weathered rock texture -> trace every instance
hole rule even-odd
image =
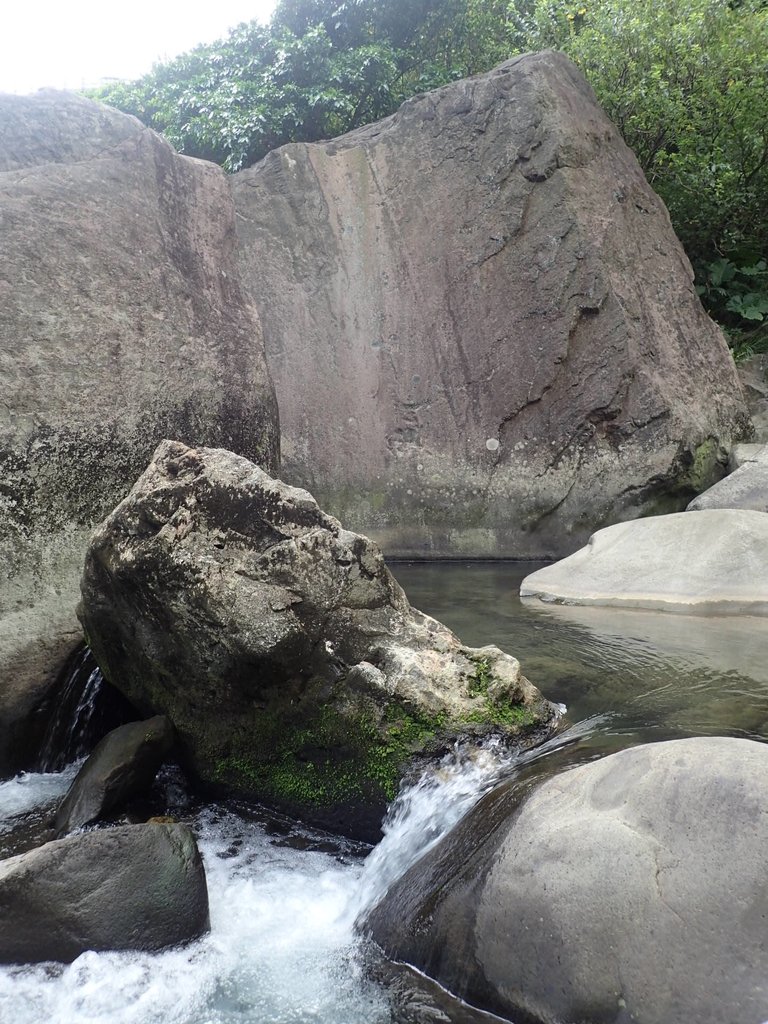
[[[57,811],[54,826],[57,838],[77,828],[99,819],[111,809],[148,788],[173,745],[174,737],[172,724],[165,716],[156,716],[146,721],[129,723],[111,731],[99,742],[78,773]]]
[[[551,602],[644,608],[688,614],[720,615],[729,614],[768,615],[768,513],[737,509],[713,509],[652,517],[605,528],[592,536],[588,544],[567,558],[531,573],[520,586],[520,597],[534,597]]]
[[[717,477],[731,443],[749,427],[739,383],[722,335],[704,313],[693,288],[691,269],[662,205],[578,70],[562,55],[549,52],[516,58],[493,72],[410,100],[393,117],[327,143],[288,145],[233,178],[243,278],[261,311],[267,355],[281,410],[284,473],[350,527],[372,535],[389,555],[554,556],[574,551],[597,527],[653,509],[676,511]]]
[[[161,439],[170,434],[194,443],[224,444],[274,469],[277,463],[278,431],[273,391],[266,371],[258,315],[241,292],[233,259],[234,212],[223,172],[211,165],[177,156],[167,143],[132,118],[70,94],[44,92],[31,97],[0,96],[0,555],[0,774],[11,769],[25,740],[16,727],[49,684],[79,636],[74,610],[88,531],[123,497]]]
[[[222,450],[194,449],[170,440],[159,447],[153,461],[127,497],[93,535],[83,575],[81,617],[92,649],[107,678],[143,710],[166,713],[173,721],[192,768],[205,781],[227,783],[309,819],[351,834],[374,836],[409,754],[438,749],[450,734],[497,731],[532,742],[531,727],[552,721],[553,709],[521,674],[518,662],[495,647],[465,648],[445,626],[412,609],[372,541],[347,531],[320,509],[310,494],[276,481],[245,459]]]
[[[204,871],[193,833],[184,825],[146,824],[95,831],[49,843],[37,849],[0,862],[0,911],[4,925],[0,931],[0,962],[72,961],[85,950],[156,950],[195,939],[209,929],[208,895]]]
[[[568,771],[536,786],[534,779],[509,783],[490,794],[439,844],[398,881],[369,919],[374,936],[392,958],[415,966],[463,999],[522,1024],[551,1024],[555,1021],[661,1024],[694,1020],[700,1024],[748,1024],[768,1018],[765,857],[768,834],[768,797],[764,783],[768,762],[768,745],[732,738],[699,738],[641,746]]]

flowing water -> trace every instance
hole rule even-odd
[[[242,804],[184,805],[171,778],[165,780],[167,803],[197,832],[208,878],[212,927],[209,935],[187,947],[158,954],[85,954],[72,964],[0,968],[0,1022],[11,1024],[290,1024],[387,1024],[392,1018],[387,999],[365,970],[366,950],[353,925],[407,867],[442,836],[494,783],[529,762],[551,763],[553,770],[639,742],[706,733],[768,738],[768,624],[759,619],[705,619],[656,613],[566,608],[523,603],[516,597],[520,579],[535,566],[504,563],[419,563],[392,566],[413,604],[443,620],[471,645],[495,643],[519,657],[529,678],[552,700],[567,706],[566,726],[551,742],[517,759],[492,742],[479,749],[457,749],[436,770],[407,789],[391,807],[382,842],[372,851]],[[75,765],[60,773],[29,774],[0,784],[0,857],[9,855],[2,843],[20,829],[41,827],[73,777]]]

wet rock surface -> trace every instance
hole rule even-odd
[[[276,405],[265,365],[258,314],[241,292],[234,260],[234,211],[225,176],[218,167],[178,156],[166,142],[131,117],[72,94],[44,91],[30,97],[0,96],[0,352],[0,563],[0,776],[26,766],[40,736],[28,716],[52,686],[63,663],[82,637],[74,612],[89,530],[124,496],[162,438],[171,434],[193,443],[223,444],[276,468],[278,437]]]
[[[33,963],[47,960],[69,962],[87,950],[156,950],[190,941],[209,929],[208,898],[204,872],[194,836],[185,825],[133,825],[91,832],[51,842],[33,851],[0,862],[0,910],[3,926],[0,930],[0,963]]]
[[[508,783],[488,795],[448,836],[400,879],[369,917],[368,928],[390,958],[410,964],[472,1004],[526,1024],[549,1024],[553,1021],[608,1021],[653,1024],[695,1020],[707,1024],[750,1024],[768,1016],[768,952],[763,925],[768,908],[764,881],[767,745],[751,741],[718,737],[664,742],[632,748],[542,781],[533,776]]]
[[[521,673],[518,661],[494,647],[466,648],[445,626],[413,609],[372,541],[347,531],[320,509],[310,494],[273,479],[247,460],[222,450],[193,448],[169,440],[159,447],[150,466],[127,497],[93,535],[83,575],[81,617],[93,651],[107,678],[141,710],[166,713],[173,721],[189,766],[202,781],[227,785],[347,835],[376,836],[386,802],[393,797],[404,766],[413,755],[439,751],[452,736],[498,732],[526,744],[551,727],[556,713]]]
[[[310,489],[320,503],[352,529],[367,533],[391,556],[552,557],[570,553],[602,525],[650,512],[682,510],[690,499],[722,475],[729,448],[750,426],[732,359],[720,332],[704,313],[694,289],[692,271],[661,203],[580,73],[563,55],[549,52],[518,57],[493,71],[411,99],[392,117],[327,143],[286,145],[232,178],[243,279],[260,310],[267,353],[280,404],[285,478]]]
[[[165,716],[156,716],[149,720],[126,724],[114,730],[102,739],[85,762],[57,810],[54,823],[56,839],[84,825],[98,820],[109,811],[147,789],[173,745],[174,739],[173,725]]]

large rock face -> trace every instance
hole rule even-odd
[[[284,472],[352,528],[372,535],[389,555],[555,556],[575,550],[597,526],[652,510],[676,511],[716,478],[726,448],[749,427],[736,373],[721,333],[705,315],[694,292],[691,268],[670,226],[668,214],[578,71],[563,55],[547,52],[514,59],[493,72],[410,100],[393,117],[327,143],[288,145],[233,178],[244,280],[261,310],[267,354],[281,409]]]
[[[488,795],[444,841],[406,873],[373,912],[368,925],[391,958],[414,965],[458,996],[521,1024],[569,1023],[668,1024],[673,1021],[703,1024],[751,1024],[768,1019],[765,852],[768,835],[768,745],[730,738],[700,738],[641,746],[565,772],[537,786],[515,781]]]
[[[192,448],[165,441],[132,491],[92,536],[83,577],[81,618],[95,656],[108,679],[145,711],[166,713],[173,722],[192,769],[204,780],[228,784],[301,816],[352,835],[374,836],[409,755],[439,749],[451,735],[495,730],[531,743],[533,727],[551,722],[555,711],[520,673],[518,661],[494,647],[468,649],[443,625],[413,609],[368,538],[347,532],[320,509],[310,494],[273,479],[247,460],[222,450]]]
[[[146,824],[96,831],[53,842],[0,863],[0,907],[4,927],[0,931],[0,963],[36,962],[50,960],[70,962],[87,950],[156,950],[194,940],[209,929],[209,908],[205,874],[195,838],[184,824]]]
[[[224,444],[274,469],[279,455],[276,407],[264,361],[260,326],[254,309],[241,292],[233,259],[234,213],[224,174],[217,167],[177,156],[169,145],[132,118],[66,93],[40,93],[32,97],[0,96],[0,563],[0,774],[11,769],[25,738],[17,729],[79,637],[74,610],[88,531],[123,497],[161,439],[171,434],[191,443]]]

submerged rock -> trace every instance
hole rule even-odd
[[[93,534],[83,577],[81,618],[93,651],[107,678],[143,710],[165,713],[172,719],[192,769],[204,781],[228,784],[308,819],[353,835],[374,836],[409,756],[438,748],[455,733],[481,734],[492,729],[520,738],[554,719],[555,711],[522,675],[517,660],[494,647],[466,648],[445,626],[411,608],[376,546],[366,538],[347,531],[320,509],[310,494],[273,479],[249,461],[229,452],[165,441],[129,495]]]
[[[676,1020],[701,1024],[750,1024],[768,1019],[768,947],[765,934],[768,894],[765,883],[765,850],[768,839],[768,744],[729,738],[698,738],[640,746],[570,770],[537,784],[534,779],[508,783],[488,795],[448,836],[400,879],[370,916],[367,927],[389,956],[418,968],[460,998],[512,1020],[535,1024],[611,1021],[620,1024],[666,1024]]]
[[[0,754],[0,776],[30,765],[46,722],[29,717],[56,679],[59,669],[82,637],[75,615],[83,556],[90,531],[127,492],[160,440],[169,434],[193,443],[225,445],[275,469],[278,461],[278,425],[274,395],[265,364],[258,316],[241,289],[234,260],[234,210],[225,174],[216,166],[177,155],[170,145],[135,119],[71,93],[42,91],[30,97],[0,95],[0,396]]]
[[[711,510],[694,513],[687,512],[617,524],[595,533],[586,546],[565,559],[530,574],[520,585],[521,597],[537,597],[544,601],[591,605],[624,606],[694,614],[733,614],[768,615],[768,515],[762,512],[730,509]]]
[[[199,937],[209,929],[208,895],[204,871],[194,836],[187,826],[146,824],[106,829],[50,842],[40,848],[0,862],[0,963],[29,963],[49,960],[69,962],[87,950],[157,950]]]
[[[57,811],[54,826],[57,837],[100,818],[110,810],[148,788],[174,743],[173,726],[166,716],[157,716],[146,721],[129,723],[112,731],[99,742],[78,773]]]
[[[694,290],[692,270],[661,202],[580,72],[563,54],[545,52],[517,57],[495,70],[408,100],[394,116],[328,142],[286,145],[232,178],[243,279],[260,309],[269,364],[279,399],[285,473],[352,529],[370,534],[389,556],[551,557],[570,553],[602,525],[654,511],[677,511],[721,475],[730,445],[751,429],[732,358],[720,331],[706,315]]]

